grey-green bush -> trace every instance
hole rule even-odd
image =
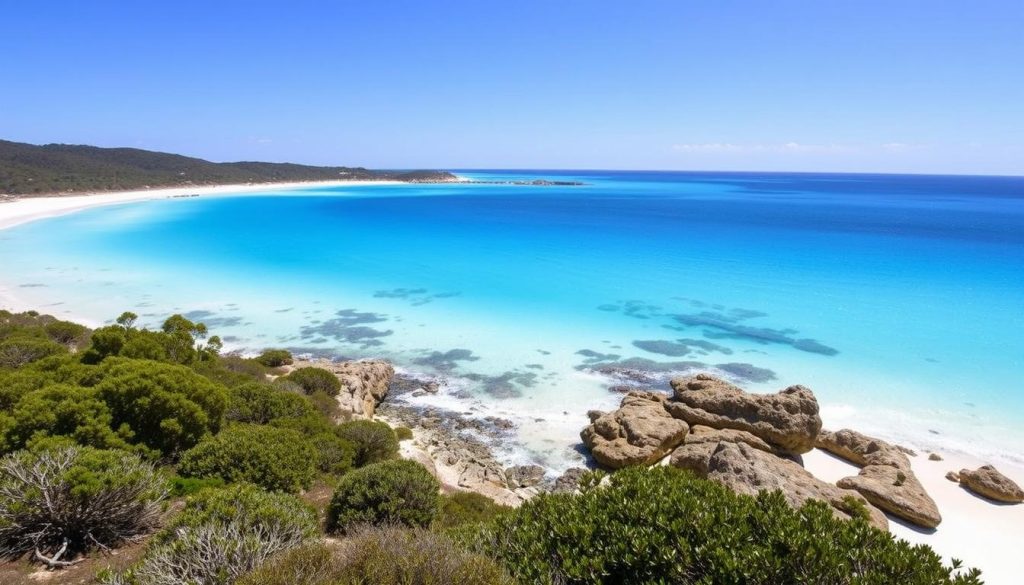
[[[361,420],[345,422],[338,426],[337,431],[339,436],[354,443],[357,448],[355,460],[355,465],[359,467],[373,463],[393,459],[398,455],[399,447],[398,440],[393,430],[385,423],[377,421]]]
[[[327,527],[329,531],[343,533],[358,525],[365,524],[381,525],[392,524],[426,527],[434,520],[438,512],[440,483],[421,464],[406,460],[393,460],[373,464],[350,472],[340,479],[328,508]]]
[[[178,471],[184,477],[208,478],[217,477],[229,483],[249,482],[270,490],[277,490],[294,493],[309,486],[314,476],[318,454],[306,438],[296,431],[260,425],[237,424],[229,426],[217,435],[206,438],[182,456]]]
[[[316,392],[323,392],[331,396],[335,396],[339,394],[341,386],[340,380],[334,374],[327,370],[315,367],[298,368],[286,376],[285,379],[299,385],[303,389],[306,394],[312,394]]]

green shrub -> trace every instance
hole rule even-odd
[[[224,585],[234,583],[239,576],[254,569],[272,556],[303,545],[317,534],[317,524],[314,511],[293,496],[280,493],[269,493],[251,485],[242,484],[218,490],[205,490],[189,499],[184,510],[165,528],[153,538],[142,559],[124,573],[101,573],[101,582],[110,585],[163,585],[167,584]]]
[[[318,459],[318,454],[304,437],[295,431],[267,426],[240,424],[229,426],[217,435],[209,437],[182,455],[178,471],[182,476],[205,478],[217,477],[227,482],[249,482],[270,490],[296,492],[310,485],[315,473],[314,465]]]
[[[285,379],[301,386],[306,394],[312,394],[316,392],[323,392],[331,396],[335,396],[339,394],[341,386],[340,380],[331,372],[321,368],[311,367],[297,369],[286,376]]]
[[[196,372],[213,381],[224,385],[230,388],[236,386],[253,382],[262,383],[267,383],[267,368],[255,360],[246,359],[232,354],[214,359],[209,359],[191,364],[191,366]]]
[[[365,523],[378,525],[391,523],[412,526],[428,526],[437,515],[440,484],[421,464],[406,460],[394,460],[377,463],[350,472],[341,478],[328,508],[327,530],[334,532],[345,532],[356,525]]]
[[[78,553],[97,548],[112,548],[138,539],[156,526],[162,509],[161,502],[167,495],[167,481],[151,467],[134,455],[119,451],[106,451],[74,446],[62,446],[12,454],[0,460],[0,556],[14,557],[37,551],[57,562],[70,560]]]
[[[225,388],[206,379],[186,367],[143,360],[131,360],[123,358],[108,358],[100,368],[103,373],[102,379],[96,386],[97,396],[109,407],[113,417],[111,427],[131,433],[133,443],[140,443],[165,455],[174,455],[195,445],[207,433],[216,432],[220,427],[227,401],[227,393]]]
[[[312,437],[309,441],[317,453],[317,462],[316,466],[319,471],[336,475],[341,475],[349,471],[353,466],[356,450],[356,446],[351,442],[338,436],[331,432],[322,432]]]
[[[279,418],[303,417],[315,413],[314,407],[306,397],[292,393],[284,392],[267,383],[249,382],[229,389],[228,406],[225,415],[226,420],[259,424],[267,424]]]
[[[414,439],[413,431],[409,428],[404,426],[399,426],[394,429],[395,434],[397,438],[400,442]]]
[[[668,466],[650,469],[632,468],[614,473],[606,486],[589,486],[580,495],[560,494],[542,495],[484,525],[460,528],[455,533],[474,550],[499,560],[520,582],[549,584],[650,583],[891,583],[914,585],[958,584],[973,585],[981,583],[976,570],[960,573],[943,565],[941,558],[926,546],[913,546],[869,525],[861,519],[837,520],[827,504],[813,500],[797,511],[788,506],[781,492],[764,492],[755,498],[735,494],[725,487]]]
[[[29,392],[20,398],[12,410],[10,419],[0,422],[0,446],[5,452],[27,447],[31,442],[50,437],[67,437],[78,444],[105,449],[130,447],[125,437],[115,432],[112,427],[113,418],[110,409],[98,396],[94,389],[61,384],[57,384]]]
[[[293,356],[289,351],[282,349],[267,349],[254,359],[266,367],[275,368],[286,365],[291,365],[293,362]]]
[[[433,524],[435,528],[442,529],[451,528],[468,524],[485,522],[493,519],[499,514],[512,509],[506,506],[500,505],[480,493],[460,491],[442,495],[440,502],[439,513]]]
[[[49,323],[43,327],[47,336],[53,341],[65,346],[73,344],[82,340],[89,331],[87,327],[79,324],[67,321],[58,320]]]
[[[216,477],[210,478],[197,478],[176,476],[171,478],[170,496],[175,497],[183,497],[193,495],[203,490],[220,488],[224,487],[225,483],[222,479]]]
[[[357,446],[355,464],[358,468],[372,463],[397,458],[399,448],[398,440],[393,430],[385,423],[377,421],[361,420],[345,422],[337,427],[337,432],[339,436],[350,441]]]
[[[375,528],[363,528],[333,551],[320,543],[295,549],[269,561],[263,567],[238,581],[239,585],[436,585],[513,585],[513,581],[495,562],[480,555],[468,552],[443,535],[421,529],[406,529],[391,526]]]
[[[341,409],[336,397],[321,391],[317,391],[307,396],[308,400],[320,415],[329,421],[336,421],[342,417]]]
[[[42,358],[67,351],[66,347],[45,338],[23,335],[6,337],[0,343],[0,367],[17,368]]]

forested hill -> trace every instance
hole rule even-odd
[[[18,195],[117,190],[154,187],[275,182],[289,181],[360,180],[400,180],[414,182],[445,182],[455,180],[455,176],[445,171],[379,171],[356,167],[323,167],[284,163],[248,162],[216,163],[196,158],[131,148],[103,148],[90,146],[57,144],[35,145],[0,140],[0,194]]]

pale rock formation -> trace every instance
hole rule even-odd
[[[997,501],[1005,503],[1019,503],[1024,501],[1024,491],[1020,486],[997,470],[991,465],[985,465],[973,471],[964,469],[959,472],[959,481],[962,486],[979,495]]]
[[[766,442],[780,453],[796,455],[810,451],[822,425],[817,401],[812,391],[802,386],[792,386],[774,394],[753,394],[705,373],[690,377],[673,379],[671,383],[675,396],[665,406],[673,416],[692,425],[702,425],[718,429],[730,429],[748,432]]]
[[[689,428],[686,423],[671,416],[665,408],[666,398],[662,395],[654,392],[634,391],[626,395],[617,410],[608,413],[592,412],[592,423],[583,429],[580,436],[598,463],[613,470],[632,465],[649,465],[664,457],[683,441]]]

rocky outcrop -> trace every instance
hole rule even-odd
[[[742,442],[738,443],[720,442],[708,462],[707,478],[723,484],[737,493],[751,495],[767,490],[780,490],[791,507],[798,508],[810,500],[815,499],[828,503],[837,517],[849,519],[853,508],[850,503],[853,499],[862,503],[869,514],[869,523],[884,530],[888,530],[888,522],[884,515],[855,491],[841,488],[818,479],[795,462],[771,454]]]
[[[329,364],[325,366],[341,380],[342,387],[337,399],[343,412],[350,413],[355,418],[372,418],[378,405],[387,394],[389,386],[394,376],[394,369],[389,362],[378,360],[342,362]]]
[[[579,434],[596,461],[607,468],[618,469],[633,465],[646,465],[654,463],[670,452],[683,441],[689,429],[687,423],[674,417],[666,410],[666,399],[663,395],[652,392],[635,391],[626,395],[617,410],[608,413],[592,412],[591,423]]]
[[[861,467],[859,475],[843,478],[836,483],[840,487],[857,491],[875,506],[913,524],[926,528],[935,528],[941,521],[941,516],[935,503],[925,490],[912,470],[908,457],[902,450],[893,445],[848,429],[833,432],[823,431],[819,435],[815,445]]]
[[[990,465],[985,465],[973,471],[964,469],[959,472],[959,481],[962,486],[971,491],[986,498],[1000,502],[1009,503],[1019,503],[1024,501],[1024,490],[1017,484]]]
[[[822,425],[817,401],[812,391],[802,386],[791,386],[775,394],[752,394],[722,380],[706,374],[699,374],[692,377],[672,379],[671,384],[675,397],[667,403],[667,408],[673,416],[692,425],[702,425],[718,429],[729,429],[747,432],[765,441],[780,453],[796,455],[811,451]]]
[[[544,468],[538,465],[519,465],[505,469],[505,474],[507,485],[510,489],[515,489],[527,487],[532,487],[540,484],[544,477],[545,472]]]
[[[701,476],[706,476],[708,472],[708,464],[712,455],[719,443],[744,443],[754,448],[768,452],[772,451],[771,446],[761,439],[745,431],[730,429],[715,429],[701,425],[696,425],[691,427],[682,445],[676,448],[671,455],[670,464],[676,467],[691,470]]]
[[[570,493],[575,492],[578,488],[582,478],[589,470],[579,467],[573,467],[568,469],[560,476],[556,479],[550,489],[551,493]]]

